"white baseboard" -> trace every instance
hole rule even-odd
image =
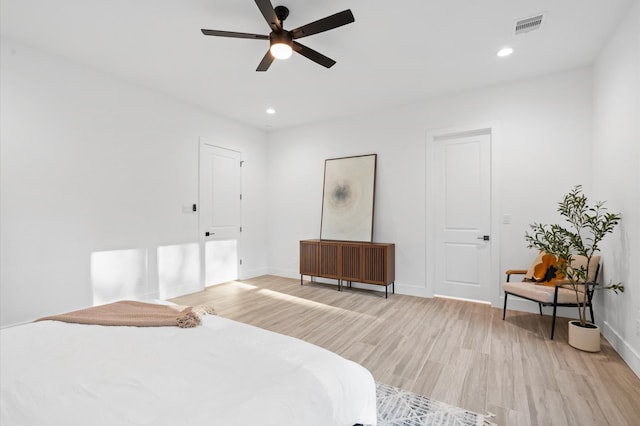
[[[640,378],[640,356],[622,337],[606,320],[601,328],[603,335],[636,375]]]
[[[433,294],[426,288],[399,283],[395,282],[395,292],[399,294],[428,298],[432,298]]]
[[[240,277],[239,279],[244,280],[261,276],[269,274],[269,272],[268,268],[264,267],[265,268],[258,268],[246,270],[241,270]]]
[[[300,275],[298,271],[296,270],[280,268],[268,268],[266,274],[271,275],[288,278],[295,278],[300,279]]]

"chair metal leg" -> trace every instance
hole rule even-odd
[[[556,316],[556,311],[557,307],[554,303],[553,314],[552,324],[551,335],[551,340],[553,340],[555,328]]]
[[[556,318],[557,306],[558,290],[559,286],[556,286],[554,296],[553,311],[552,327],[551,332],[551,340],[553,340],[555,329]]]
[[[503,314],[503,318],[501,319],[505,320],[506,310],[507,305],[507,301],[508,293],[505,292],[504,295],[504,301]]]
[[[591,319],[592,324],[595,324],[594,316],[593,312],[593,308],[591,304],[589,306],[590,311]]]
[[[542,305],[543,304],[539,303],[539,307],[540,315],[541,316],[543,315],[542,310]]]

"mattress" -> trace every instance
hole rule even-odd
[[[336,354],[307,342],[220,317],[203,316],[202,325],[196,328],[103,326],[44,321],[3,329],[0,333],[1,395],[1,425],[173,425],[331,425],[376,424],[375,385],[372,375],[363,367]]]

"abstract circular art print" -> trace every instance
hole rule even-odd
[[[321,239],[370,242],[372,238],[376,161],[376,154],[325,160],[325,169],[323,203],[321,231]]]

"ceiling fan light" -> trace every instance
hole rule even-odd
[[[273,31],[270,35],[270,51],[273,57],[277,59],[288,59],[292,54],[292,37],[290,33],[286,31],[282,30],[283,31]]]
[[[273,43],[270,48],[271,54],[277,59],[288,59],[292,54],[292,49],[290,45],[285,43]]]

